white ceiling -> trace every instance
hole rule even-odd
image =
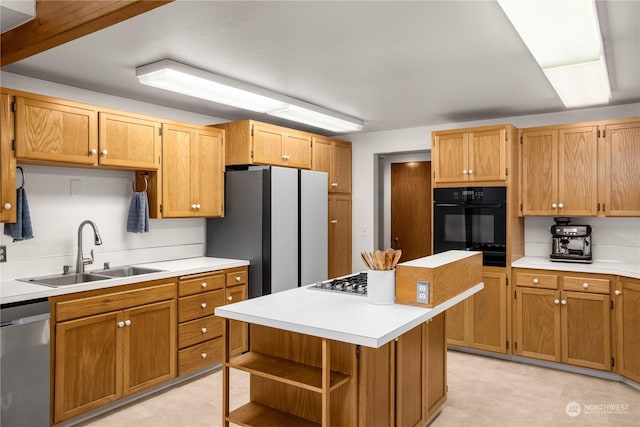
[[[139,85],[135,76],[135,67],[167,58],[256,85],[364,120],[364,132],[566,110],[497,3],[493,1],[352,1],[275,2],[267,1],[176,1],[108,28],[2,68],[8,72],[232,120],[250,118],[326,134],[322,131],[265,115],[232,108]],[[640,102],[640,1],[607,1],[597,3],[612,91],[611,105]]]

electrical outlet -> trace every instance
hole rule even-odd
[[[430,282],[426,281],[416,281],[416,302],[425,304],[429,304],[429,300]]]
[[[0,263],[2,262],[6,262],[7,258],[6,246],[5,245],[1,245],[0,248]]]

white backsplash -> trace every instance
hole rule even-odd
[[[610,260],[628,262],[640,262],[640,218],[626,218],[572,217],[571,224],[579,225],[584,224],[592,226],[592,255],[595,260]],[[554,225],[553,217],[525,217],[525,256],[539,256],[548,257],[551,251],[551,239],[550,226]]]

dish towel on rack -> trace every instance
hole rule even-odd
[[[127,232],[139,233],[148,232],[149,230],[149,212],[147,194],[146,192],[134,192],[131,200],[130,205],[127,223]]]
[[[33,238],[33,230],[30,216],[30,212],[25,189],[21,187],[16,190],[16,223],[5,223],[4,228],[4,234],[13,238],[14,242]]]

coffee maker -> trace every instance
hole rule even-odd
[[[559,262],[567,262],[592,263],[591,240],[591,225],[569,225],[571,219],[566,217],[555,217],[556,225],[551,226],[552,242],[552,252],[549,260]]]

